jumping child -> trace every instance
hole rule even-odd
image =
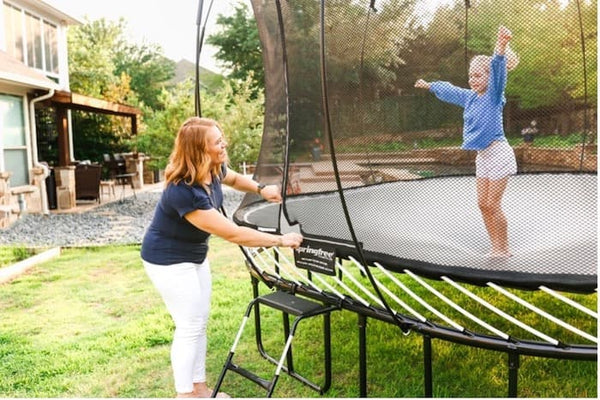
[[[448,82],[439,81],[430,83],[422,79],[417,80],[415,87],[429,90],[441,100],[464,108],[463,149],[477,150],[476,169],[478,203],[491,243],[490,257],[506,257],[511,256],[508,243],[507,220],[501,207],[502,198],[508,183],[508,177],[516,173],[517,169],[514,151],[508,143],[504,134],[502,113],[506,100],[504,94],[508,70],[516,67],[519,57],[507,46],[512,38],[512,31],[501,25],[498,30],[496,46],[493,56],[476,55],[470,62],[469,75],[469,89],[456,87]]]

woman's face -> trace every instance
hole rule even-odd
[[[227,161],[227,150],[226,152],[227,143],[224,138],[222,133],[216,126],[212,126],[207,132],[207,145],[206,152],[209,157],[212,164],[214,165],[221,164]]]
[[[475,92],[480,95],[484,93],[487,89],[489,76],[489,67],[487,63],[479,60],[476,60],[471,63],[469,70],[469,84],[471,88]]]

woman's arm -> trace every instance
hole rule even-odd
[[[258,194],[268,201],[273,202],[281,202],[282,200],[279,186],[275,185],[267,185],[259,190],[259,183],[244,175],[238,173],[230,169],[227,169],[227,173],[221,182],[237,190],[245,192],[253,192]]]
[[[246,227],[238,226],[214,209],[204,210],[197,209],[186,214],[185,219],[199,229],[239,245],[253,247],[270,247],[274,246],[295,248],[299,247],[302,241],[302,235],[295,233],[289,233],[282,235],[276,235],[263,232]]]

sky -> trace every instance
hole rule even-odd
[[[154,43],[161,46],[165,56],[177,62],[182,59],[186,59],[192,62],[196,62],[196,34],[197,28],[196,21],[198,12],[199,0],[171,0],[167,1],[149,0],[140,1],[126,0],[43,0],[48,4],[71,16],[83,21],[87,15],[88,20],[95,20],[103,18],[117,22],[122,16],[127,23],[127,39],[137,43]],[[220,27],[215,24],[218,14],[232,15],[236,4],[245,2],[250,8],[250,0],[214,0],[206,26],[205,39],[211,34],[217,32]],[[205,43],[202,48],[200,66],[216,72],[222,72],[222,68],[218,65],[213,56],[217,49]],[[211,0],[204,0],[202,24],[204,24]]]

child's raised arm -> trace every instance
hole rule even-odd
[[[496,46],[495,47],[495,54],[502,55],[506,56],[506,61],[507,69],[511,70],[515,68],[519,62],[519,58],[517,54],[511,49],[509,43],[512,38],[512,33],[509,29],[504,26],[500,26],[498,30]]]
[[[506,48],[508,44],[512,38],[512,32],[507,28],[501,25],[498,30],[496,46],[495,49],[495,53],[499,55],[505,55]]]

